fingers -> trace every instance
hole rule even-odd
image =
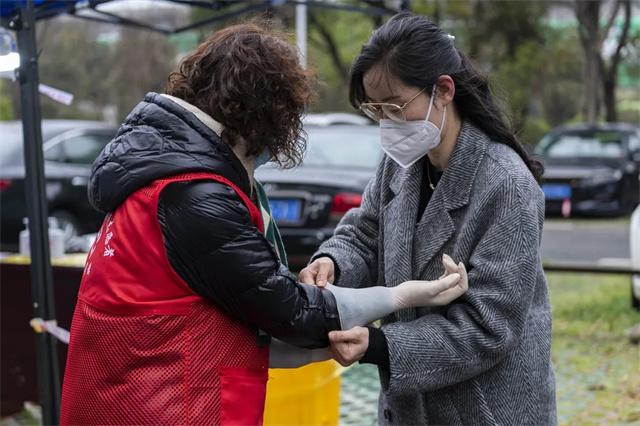
[[[336,344],[332,344],[329,346],[329,350],[331,354],[333,359],[338,362],[341,366],[345,367],[349,366],[348,365],[341,355],[341,353],[336,346]]]
[[[318,272],[316,277],[315,284],[319,287],[325,287],[329,278],[329,277],[332,272],[332,266],[326,263],[322,263],[319,265]]]
[[[330,342],[335,343],[341,342],[349,339],[352,332],[351,330],[347,330],[343,331],[335,330],[337,331],[331,331],[328,335]]]
[[[333,282],[334,278],[334,272],[335,268],[332,260],[326,257],[322,257],[314,261],[301,271],[298,278],[300,282],[313,285],[320,287],[325,287],[328,282]]]
[[[361,327],[354,327],[353,329],[342,331],[333,331],[329,333],[330,348],[335,360],[345,367],[350,365],[362,358],[368,346],[368,329]]]
[[[443,264],[445,268],[445,275],[458,272],[458,266],[451,257],[444,253],[443,258]]]
[[[466,268],[462,262],[461,261],[458,265],[458,273],[460,274],[461,278],[458,283],[458,286],[464,290],[465,292],[468,288],[468,277],[467,273]]]
[[[312,268],[313,264],[306,267],[299,273],[299,277],[298,278],[300,282],[307,284],[314,285],[316,279],[317,271]]]
[[[452,288],[456,286],[460,277],[461,277],[459,273],[455,272],[455,273],[448,275],[445,277],[436,281],[431,281],[430,283],[432,286],[432,294],[435,295]]]
[[[445,271],[444,272],[438,279],[439,280],[445,277],[450,274],[458,272],[458,267],[450,256],[446,254],[443,254],[443,258],[442,260]]]
[[[442,306],[446,305],[450,303],[465,293],[466,289],[461,288],[461,287],[457,285],[442,292],[436,296],[432,299],[432,306]]]
[[[468,289],[468,279],[466,269],[463,263],[461,262],[456,265],[453,259],[447,254],[443,254],[443,264],[445,268],[445,272],[439,279],[439,280],[453,273],[459,273],[461,277],[461,281],[457,284],[465,289]]]
[[[406,305],[408,300],[410,305],[427,306],[442,306],[448,304],[465,293],[468,289],[468,277],[466,269],[462,261],[456,265],[450,256],[444,254],[442,261],[446,272],[437,280],[429,282],[428,299],[417,299],[414,292],[410,290],[411,286],[416,284],[425,285],[425,281],[415,281],[407,282],[410,291],[399,294],[398,298],[399,304]],[[405,283],[395,288],[400,289]]]
[[[315,278],[315,284],[319,287],[325,287],[328,282],[332,282],[334,279],[334,271],[335,269],[333,261],[328,258],[324,257],[316,260],[318,263],[317,274]]]
[[[461,262],[456,266],[459,272],[460,278],[456,285],[442,292],[433,298],[433,303],[440,306],[449,304],[450,303],[465,293],[468,289],[468,277],[466,269],[463,263]]]
[[[357,326],[347,330],[335,330],[328,333],[329,340],[333,343],[344,342],[356,341],[363,338],[367,332],[365,327]]]
[[[338,362],[341,366],[346,367],[350,366],[352,363],[348,359],[348,355],[344,355],[349,349],[349,343],[338,343],[330,345],[330,350],[334,359]]]
[[[330,350],[334,358],[338,363],[344,367],[350,366],[349,358],[350,344],[350,340],[349,335],[351,332],[351,330],[347,330],[346,332],[338,331],[333,331],[329,333],[330,345]]]

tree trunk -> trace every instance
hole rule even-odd
[[[605,116],[606,122],[616,122],[618,119],[616,103],[616,97],[617,77],[616,73],[608,73],[603,80],[604,98]]]
[[[585,52],[586,56],[585,78],[584,82],[585,88],[585,102],[583,111],[585,120],[591,124],[596,123],[600,114],[601,100],[600,94],[602,77],[601,76],[600,57],[598,51],[590,47],[589,52]]]
[[[605,69],[603,73],[603,87],[605,114],[605,118],[607,122],[614,122],[618,120],[616,96],[618,71],[621,58],[622,51],[628,41],[628,37],[631,23],[631,0],[623,0],[622,3],[624,10],[625,20],[623,26],[622,32],[619,39],[617,48],[611,59],[608,69]]]
[[[602,44],[599,29],[600,10],[601,2],[598,0],[576,0],[574,4],[574,8],[578,24],[579,37],[582,45],[585,57],[584,80],[584,88],[585,86],[583,113],[585,120],[590,123],[595,123],[599,117],[600,107],[600,91],[602,86],[601,61],[600,53]]]

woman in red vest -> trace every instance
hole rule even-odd
[[[61,422],[65,424],[261,424],[269,363],[269,335],[305,349],[327,348],[329,331],[360,326],[400,308],[447,303],[466,290],[464,267],[447,260],[445,278],[431,282],[406,282],[397,287],[354,290],[301,285],[286,267],[286,258],[261,187],[252,177],[256,167],[270,158],[288,166],[300,162],[304,151],[301,117],[312,96],[310,74],[299,65],[297,52],[288,43],[256,24],[229,27],[213,34],[170,75],[166,94],[149,93],[133,110],[94,164],[88,194],[94,207],[108,214],[87,260],[71,330],[71,339],[63,387]],[[292,361],[281,344],[271,353],[271,365],[297,365],[328,357],[328,350],[300,351]]]

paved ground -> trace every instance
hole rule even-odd
[[[580,261],[605,264],[624,264],[630,257],[629,239],[630,237],[629,222],[627,218],[618,219],[576,220],[547,219],[543,232],[542,255],[544,261]]]
[[[377,369],[375,366],[366,364],[355,364],[342,374],[341,390],[340,426],[365,426],[377,424],[377,403],[380,386]]]

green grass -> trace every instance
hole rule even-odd
[[[557,379],[558,416],[560,424],[640,424],[640,346],[631,344],[624,332],[640,321],[640,313],[630,308],[630,277],[620,276],[605,276],[578,274],[548,274],[548,278],[554,319],[553,336],[553,358]]]

